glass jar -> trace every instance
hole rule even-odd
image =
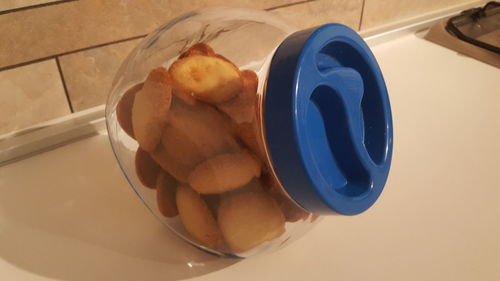
[[[117,160],[131,186],[149,209],[171,230],[196,247],[220,256],[245,257],[279,248],[300,237],[315,224],[322,215],[353,215],[365,211],[378,199],[388,175],[392,152],[392,122],[389,101],[383,78],[375,59],[364,42],[354,31],[340,24],[334,24],[298,31],[268,12],[225,8],[210,8],[186,14],[175,19],[148,35],[130,54],[116,75],[106,106],[106,118],[109,137]]]

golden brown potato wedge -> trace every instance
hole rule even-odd
[[[205,102],[214,104],[230,100],[241,91],[243,82],[238,69],[233,64],[218,57],[214,56],[197,55],[193,55],[176,60],[170,67],[169,71],[177,89],[181,89],[192,94],[196,98]]]
[[[187,182],[189,174],[193,168],[191,166],[176,162],[174,158],[167,152],[165,151],[164,147],[160,144],[154,151],[150,153],[151,157],[163,170],[167,172],[180,182]]]
[[[204,245],[211,247],[220,247],[223,243],[223,239],[218,225],[207,205],[200,196],[200,195],[190,188],[183,186],[179,186],[177,190],[176,201],[181,220],[187,232],[196,240]]]
[[[245,70],[240,73],[243,79],[243,88],[241,92],[236,96],[230,100],[222,103],[216,104],[218,109],[224,112],[228,115],[237,123],[252,122],[256,115],[256,108],[257,94],[258,78],[255,72],[249,70]]]
[[[143,185],[150,188],[155,188],[158,175],[160,171],[160,167],[150,156],[150,155],[139,147],[136,152],[135,157],[135,167],[137,176]]]
[[[176,195],[177,181],[171,176],[162,170],[158,175],[156,184],[157,196],[157,202],[158,208],[161,214],[169,218],[177,216],[178,213],[176,201]]]
[[[171,104],[172,95],[171,97],[172,88],[168,72],[165,68],[160,67],[151,71],[141,90],[137,92],[132,109],[132,124],[135,137],[142,149],[149,152],[153,151],[160,142],[161,136],[167,121],[168,112]]]
[[[143,88],[143,82],[134,86],[127,90],[121,98],[117,105],[116,110],[117,119],[121,127],[130,137],[135,138],[132,125],[132,109],[135,98],[136,93]]]
[[[196,55],[214,56],[215,54],[214,50],[208,45],[202,42],[198,43],[197,43],[192,46],[186,51],[179,56],[179,60],[180,59],[191,56]]]
[[[238,143],[231,133],[229,126],[229,119],[215,109],[208,105],[200,103],[194,106],[190,106],[179,100],[175,99],[169,114],[169,125],[182,133],[186,140],[193,143],[204,158],[209,158],[218,154],[236,151],[240,149]]]
[[[226,192],[243,186],[247,184],[255,177],[260,177],[261,171],[261,163],[256,157],[245,150],[239,152],[218,155],[199,164],[190,174],[188,178],[188,181],[191,187],[201,194],[214,194]]]
[[[218,211],[218,222],[224,238],[229,247],[236,252],[243,252],[251,249],[267,241],[273,240],[283,234],[285,230],[285,218],[276,202],[268,195],[262,192],[243,192],[229,195],[222,198]]]

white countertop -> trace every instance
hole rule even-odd
[[[263,256],[240,261],[216,258],[192,248],[173,235],[156,220],[135,196],[117,167],[106,136],[94,136],[24,160],[0,167],[0,280],[135,281],[178,280],[182,279],[199,280],[406,280],[500,280],[500,70],[425,41],[415,34],[375,46],[373,50],[385,75],[392,104],[395,138],[393,164],[389,180],[379,201],[366,213],[353,217],[336,216],[327,218],[300,240],[280,251]]]

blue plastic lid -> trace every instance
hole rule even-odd
[[[387,91],[381,71],[370,49],[357,33],[344,25],[336,24],[329,24],[320,27],[297,32],[286,38],[276,51],[271,62],[264,102],[264,129],[269,153],[275,172],[288,194],[305,209],[313,213],[354,215],[365,211],[376,201],[383,189],[390,169],[393,139],[391,110]]]

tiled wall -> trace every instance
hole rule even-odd
[[[363,29],[373,28],[374,27],[392,22],[403,20],[434,11],[474,1],[468,0],[365,0],[364,9],[361,27]]]
[[[74,112],[83,110],[104,103],[115,72],[126,55],[147,33],[176,16],[197,8],[213,6],[228,5],[226,0],[111,0],[107,1],[97,0],[0,0],[0,135]],[[306,1],[268,0],[257,1],[246,0],[232,0],[230,6],[264,9],[281,16],[298,27],[305,28],[329,22],[338,22],[343,23],[357,30],[371,28],[379,25],[465,2],[470,0],[313,0]]]
[[[0,3],[0,12],[16,10],[26,9],[31,7],[44,5],[56,2],[62,2],[64,1],[52,0],[2,0]]]

